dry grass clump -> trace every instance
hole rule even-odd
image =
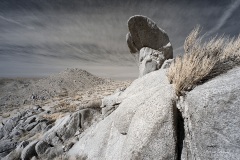
[[[44,118],[50,121],[56,121],[56,120],[61,118],[66,114],[59,112],[58,113],[48,114],[43,115],[43,119]]]
[[[171,65],[168,71],[168,78],[171,84],[173,83],[178,96],[185,94],[183,93],[192,89],[197,85],[206,81],[207,80],[212,78],[234,67],[235,66],[240,64],[240,37],[230,39],[222,37],[215,37],[209,40],[208,42],[202,43],[202,38],[204,37],[199,37],[200,30],[197,26],[189,35],[186,39],[184,45],[185,54],[181,57],[176,57],[174,61]]]

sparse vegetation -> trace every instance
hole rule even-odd
[[[183,93],[192,89],[197,85],[206,81],[218,75],[227,71],[235,66],[240,64],[240,36],[230,39],[222,36],[220,37],[215,37],[204,43],[202,43],[203,36],[199,38],[200,28],[196,27],[189,35],[186,39],[184,44],[184,48],[185,54],[182,56],[176,57],[174,61],[171,65],[168,71],[168,78],[171,84],[173,83],[178,96],[185,94]]]
[[[71,156],[64,154],[63,155],[59,155],[52,160],[87,160],[88,157],[85,155],[81,155]]]
[[[53,122],[57,120],[58,119],[62,118],[65,114],[61,112],[56,112],[58,113],[48,114],[43,115],[43,119],[44,118],[50,121],[54,121]]]

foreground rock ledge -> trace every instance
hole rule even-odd
[[[157,159],[177,159],[176,142],[177,142],[176,138],[175,123],[173,120],[175,110],[173,104],[175,95],[171,85],[169,83],[165,74],[165,70],[160,70],[151,73],[141,78],[134,81],[119,98],[123,101],[114,112],[96,125],[90,128],[73,147],[69,152],[69,155],[78,154],[83,155],[87,155],[89,159]]]
[[[159,160],[196,160],[214,159],[223,160],[234,160],[239,159],[240,155],[240,107],[240,82],[240,67],[231,70],[195,88],[183,97],[176,97],[172,85],[170,85],[166,76],[166,70],[162,69],[150,73],[136,80],[125,90],[119,90],[119,93],[104,98],[102,106],[105,114],[103,120],[100,119],[95,123],[87,125],[81,121],[88,118],[91,123],[93,117],[98,117],[100,113],[97,111],[92,112],[89,109],[90,117],[84,118],[87,114],[86,110],[81,110],[67,115],[50,124],[52,127],[45,131],[42,136],[27,139],[18,144],[13,141],[3,138],[7,135],[11,137],[12,133],[10,135],[5,133],[9,127],[12,128],[13,122],[21,122],[21,117],[30,116],[27,114],[31,111],[31,117],[27,118],[25,122],[42,121],[33,114],[33,110],[30,110],[8,120],[0,130],[3,133],[0,146],[1,153],[0,156],[4,159],[29,159],[33,158],[38,159],[52,159],[55,157],[60,160],[62,156],[69,155],[68,159],[75,159],[76,155],[82,157],[92,160],[126,160],[130,159]]]
[[[185,139],[183,149],[182,159],[199,159],[203,160],[207,159],[230,160],[240,160],[240,68],[238,67],[229,71],[225,74],[223,74],[204,84],[197,87],[193,90],[189,92],[185,99],[179,102],[178,106],[181,110],[184,118],[185,132]]]
[[[173,159],[192,160],[197,159],[201,160],[205,159],[234,160],[239,159],[240,155],[240,116],[240,96],[240,85],[239,81],[240,77],[240,68],[235,68],[197,87],[179,100],[176,99],[172,86],[168,83],[165,70],[159,70],[148,74],[134,81],[118,98],[118,102],[122,101],[118,108],[111,114],[102,121],[88,129],[68,153],[70,155],[78,154],[81,155],[87,155],[89,159],[150,159]]]

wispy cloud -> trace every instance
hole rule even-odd
[[[220,28],[221,30],[221,28],[231,16],[236,9],[240,6],[240,0],[237,0],[235,1],[228,6],[226,10],[217,22],[215,26],[203,36],[206,36],[204,37],[209,36],[213,34],[219,30]],[[183,46],[180,47],[176,49],[174,49],[174,52],[177,52],[182,50],[183,48]]]
[[[35,29],[33,27],[25,25],[19,22],[12,19],[8,18],[5,17],[0,15],[0,19],[4,20],[10,23],[12,23],[25,28],[30,29]]]
[[[240,6],[240,0],[236,0],[236,1],[230,4],[227,9],[224,13],[220,18],[217,23],[207,34],[207,36],[212,34],[216,32],[220,29],[221,29],[221,28],[231,16],[236,9]]]

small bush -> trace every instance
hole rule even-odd
[[[202,43],[202,38],[204,37],[199,37],[200,30],[197,26],[189,35],[186,39],[184,44],[184,48],[185,54],[181,56],[175,58],[168,71],[168,78],[170,82],[174,85],[177,95],[179,96],[185,94],[183,93],[192,89],[197,85],[206,81],[218,75],[227,71],[235,66],[240,64],[240,37],[230,39],[223,37],[215,37],[209,40],[208,42]]]

